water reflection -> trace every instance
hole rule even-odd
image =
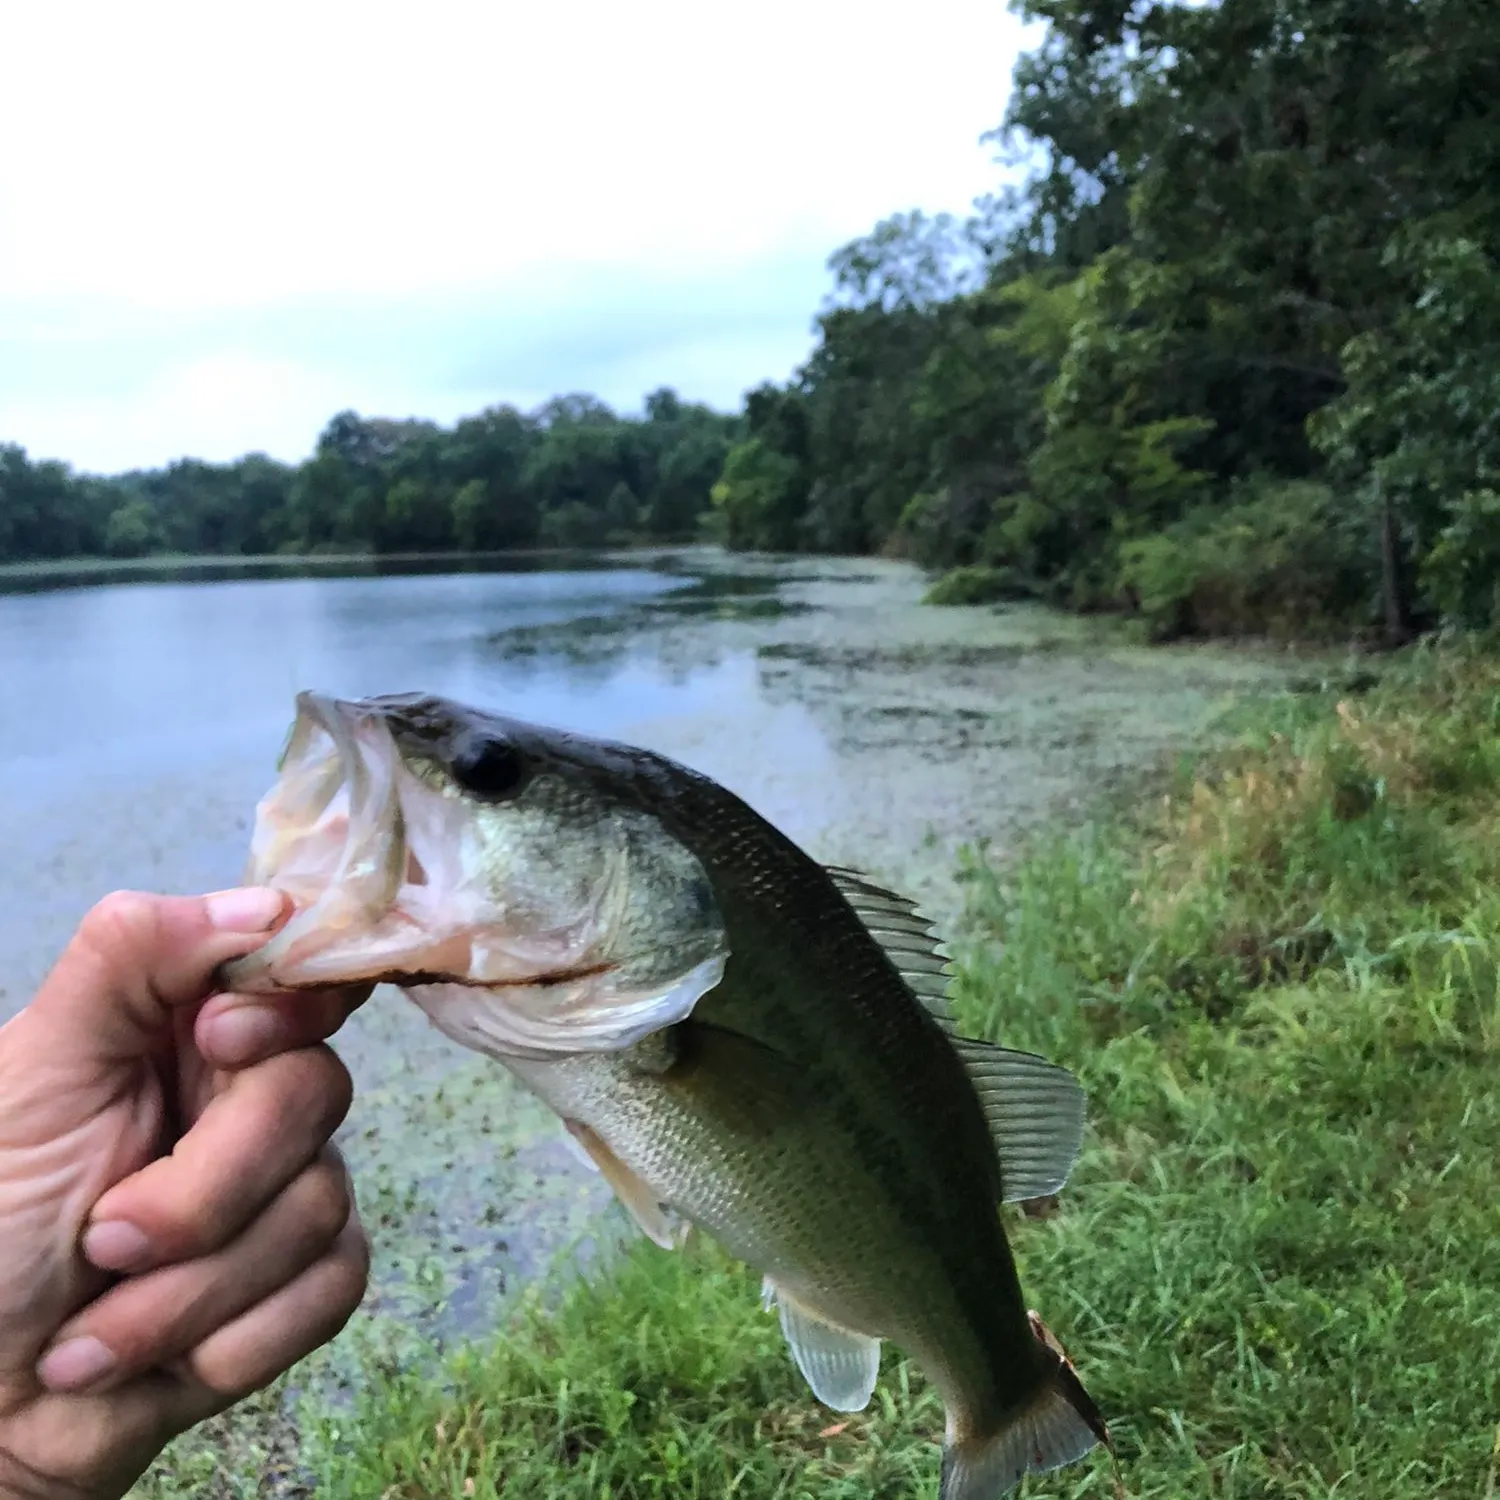
[[[506,573],[571,572],[613,569],[621,565],[616,554],[538,549],[534,551],[468,554],[346,555],[234,558],[147,558],[122,562],[97,560],[0,566],[0,594],[46,592],[114,585],[303,578],[392,577],[470,573]],[[643,566],[671,566],[675,552],[634,554],[636,564]]]
[[[347,696],[412,689],[438,692],[569,727],[609,733],[631,720],[688,705],[678,700],[722,691],[712,678],[725,659],[661,662],[634,637],[653,611],[672,608],[679,594],[695,609],[714,599],[719,587],[677,570],[618,567],[433,573],[413,570],[386,577],[270,578],[58,589],[0,596],[0,639],[7,689],[0,697],[0,771],[56,782],[176,763],[201,766],[228,755],[253,754],[268,766],[288,721],[293,693],[309,685]],[[742,667],[730,667],[735,692],[752,683]],[[770,598],[770,585],[757,584],[755,598]]]

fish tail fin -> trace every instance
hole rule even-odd
[[[1028,1473],[1040,1473],[1061,1467],[1083,1457],[1099,1442],[1114,1452],[1107,1426],[1060,1345],[1035,1312],[1028,1314],[1046,1372],[1038,1393],[1024,1409],[1011,1414],[997,1430],[961,1438],[944,1449],[940,1500],[1000,1500]]]

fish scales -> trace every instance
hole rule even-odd
[[[948,1412],[942,1500],[995,1500],[1025,1474],[1073,1461],[1108,1433],[1046,1325],[1026,1308],[998,1208],[1001,1198],[1062,1185],[1082,1131],[1082,1096],[1071,1076],[1040,1059],[960,1039],[934,1005],[945,967],[909,902],[822,866],[712,779],[648,751],[526,724],[419,694],[346,702],[303,694],[278,783],[259,808],[247,880],[282,883],[299,905],[287,927],[228,976],[242,987],[298,986],[380,977],[398,982],[444,1032],[500,1061],[551,1107],[649,1235],[672,1244],[669,1209],[763,1272],[798,1366],[823,1400],[857,1410],[875,1387],[880,1339],[904,1346],[937,1386]]]

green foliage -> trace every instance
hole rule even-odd
[[[1267,635],[1278,638],[1347,634],[1369,622],[1370,538],[1363,528],[1351,527],[1344,499],[1326,486],[1303,480],[1240,485],[1230,505],[1201,507],[1165,531],[1127,541],[1121,547],[1120,581],[1131,593],[1153,639],[1165,640],[1187,635]]]
[[[110,514],[104,528],[103,551],[111,557],[140,557],[151,551],[157,539],[157,518],[155,510],[144,498],[138,497],[124,501]]]
[[[1011,569],[969,565],[956,568],[950,571],[928,589],[924,602],[934,605],[958,606],[1017,600],[1031,597],[1034,591]]]
[[[602,509],[597,509],[582,501],[566,501],[547,510],[542,516],[539,539],[543,546],[562,548],[589,548],[603,545],[609,536],[608,519]]]
[[[794,550],[798,540],[798,525],[806,497],[806,486],[795,458],[773,449],[760,437],[751,437],[729,449],[722,475],[711,490],[712,502],[722,517],[726,542],[732,547],[774,551]]]
[[[1500,472],[1500,263],[1469,238],[1443,235],[1440,225],[1420,224],[1393,238],[1383,262],[1401,276],[1406,296],[1388,329],[1371,330],[1350,341],[1342,351],[1348,391],[1313,418],[1313,439],[1339,471],[1360,480],[1368,509],[1385,500],[1396,508],[1409,549],[1420,561],[1433,606],[1458,623],[1483,626],[1495,618],[1494,576],[1500,565],[1500,528],[1495,524],[1493,486]]]
[[[1466,490],[1448,509],[1447,521],[1423,562],[1423,576],[1433,601],[1451,619],[1467,625],[1488,624],[1500,621],[1500,493],[1493,489]]]
[[[643,420],[618,416],[590,396],[559,397],[528,417],[508,407],[494,407],[447,430],[428,422],[366,418],[347,410],[330,420],[309,460],[293,469],[255,453],[226,466],[184,459],[161,470],[102,479],[73,475],[63,464],[31,463],[21,448],[0,446],[0,560],[173,552],[245,555],[266,553],[478,551],[537,545],[593,546],[645,537],[673,542],[693,536],[738,425],[736,421],[663,390],[648,396]]]
[[[466,482],[455,491],[451,504],[451,527],[454,540],[459,549],[468,552],[483,551],[485,513],[491,503],[488,488],[484,481],[476,478]]]

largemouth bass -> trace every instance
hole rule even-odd
[[[941,1500],[994,1500],[1028,1472],[1059,1468],[1109,1438],[1104,1422],[1056,1341],[1025,1304],[997,1205],[1057,1192],[1082,1138],[1083,1096],[1071,1074],[1037,1057],[958,1037],[944,1005],[946,960],[912,903],[848,870],[824,868],[716,782],[658,754],[506,719],[419,694],[344,701],[303,693],[276,785],[259,806],[246,880],[288,890],[296,912],[271,942],[225,975],[241,991],[378,979],[396,983],[453,1039],[498,1059],[554,1110],[648,1236],[672,1246],[675,1214],[762,1272],[796,1363],[821,1401],[840,1411],[863,1409],[876,1386],[882,1338],[905,1347],[940,1392],[948,1413]]]

